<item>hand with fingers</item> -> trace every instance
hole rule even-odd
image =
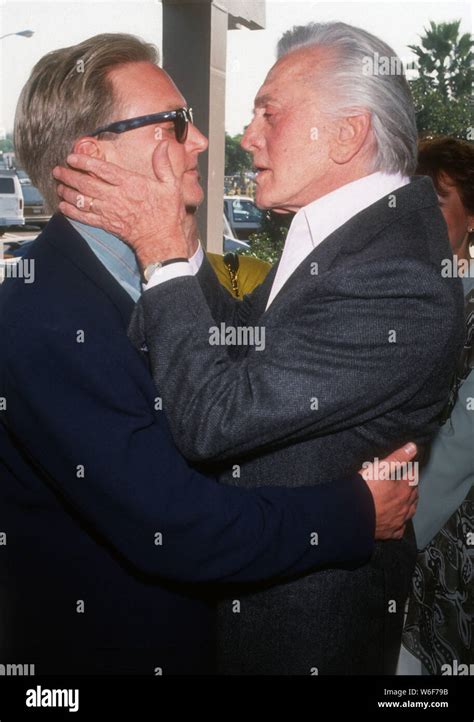
[[[55,166],[53,176],[58,182],[57,191],[60,198],[59,210],[69,218],[108,231],[123,240],[135,251],[138,261],[143,268],[155,261],[192,255],[192,244],[186,221],[186,212],[179,180],[173,172],[168,152],[168,142],[163,142],[156,147],[152,159],[155,179],[126,170],[114,164],[83,154],[71,154],[67,159],[69,167]]]
[[[405,531],[406,524],[415,514],[418,498],[418,467],[417,462],[413,461],[418,451],[415,444],[409,443],[381,460],[375,459],[371,462],[364,463],[362,468],[359,472],[367,484],[373,496],[376,514],[376,522],[375,539],[379,540],[396,539],[401,539]]]

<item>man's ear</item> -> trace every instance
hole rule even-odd
[[[90,156],[101,160],[105,160],[105,155],[101,143],[95,137],[86,136],[79,139],[75,141],[72,152],[75,154],[85,154]]]
[[[350,162],[361,150],[368,139],[368,135],[371,127],[370,113],[360,113],[362,114],[341,118],[336,121],[336,126],[331,145],[330,154],[331,159],[337,164],[341,165]]]

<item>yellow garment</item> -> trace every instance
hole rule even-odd
[[[238,255],[239,267],[236,276],[236,281],[238,289],[238,297],[242,298],[244,294],[250,293],[254,288],[262,283],[272,266],[265,261],[253,257]],[[207,252],[206,255],[221,284],[233,295],[237,297],[237,294],[233,288],[231,274],[226,266],[222,255]]]

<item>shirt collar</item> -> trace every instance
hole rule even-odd
[[[127,291],[134,301],[138,300],[142,291],[139,267],[134,253],[131,248],[117,237],[101,229],[97,228],[71,220],[70,222],[76,230],[84,239],[97,257],[122,287]]]
[[[301,208],[295,216],[291,225],[301,230],[306,225],[312,246],[314,247],[358,213],[392,192],[409,183],[409,178],[400,174],[387,174],[380,172],[376,172],[344,185]]]
[[[409,183],[409,178],[398,174],[387,174],[376,172],[340,187],[303,207],[296,214],[291,224],[267,303],[268,308],[285,283],[302,261],[326,238],[358,213],[397,189]]]

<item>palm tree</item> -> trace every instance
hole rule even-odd
[[[473,131],[471,99],[471,91],[474,75],[471,67],[473,56],[473,41],[469,32],[459,36],[460,20],[437,24],[431,20],[429,29],[424,28],[424,34],[420,39],[420,45],[408,46],[417,57],[418,77],[409,81],[415,104],[418,131],[421,135],[432,134],[446,134],[465,139],[471,140]]]
[[[422,44],[408,46],[418,58],[418,65],[419,77],[413,81],[421,92],[436,91],[446,102],[470,94],[474,77],[471,65],[474,56],[472,52],[473,42],[470,34],[466,33],[459,37],[460,20],[450,22],[444,22],[437,24],[431,20],[429,29],[424,29],[425,35],[420,38]]]

